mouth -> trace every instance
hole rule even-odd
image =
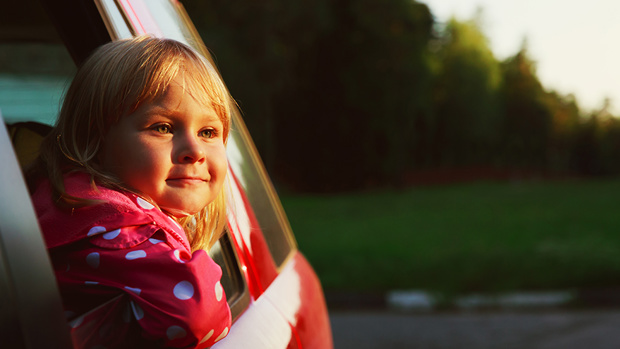
[[[178,187],[193,186],[203,184],[208,182],[208,181],[202,178],[189,176],[187,177],[178,177],[170,178],[166,179],[166,183],[172,186],[180,186]]]

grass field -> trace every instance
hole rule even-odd
[[[489,182],[417,188],[400,191],[387,191],[329,196],[282,196],[282,200],[301,249],[317,272],[326,290],[384,291],[394,289],[421,289],[449,295],[476,292],[498,292],[518,290],[550,290],[620,285],[620,179],[606,180],[544,182],[540,181],[504,182]]]

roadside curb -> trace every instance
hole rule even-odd
[[[450,298],[440,296],[421,290],[395,290],[384,293],[342,292],[325,292],[326,301],[330,310],[387,310],[407,312],[429,312],[445,310],[468,311],[509,310],[546,310],[572,308],[620,308],[620,288],[606,288],[604,289],[568,290],[552,291],[532,291],[514,292],[499,294],[473,294]]]
[[[394,291],[386,293],[387,304],[388,308],[396,310],[407,311],[431,311],[439,309],[476,310],[499,309],[543,309],[556,308],[569,305],[576,299],[575,294],[569,291],[551,292],[518,292],[494,295],[476,294],[458,297],[447,300],[441,298],[422,291],[408,290],[410,291]]]

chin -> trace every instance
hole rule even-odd
[[[189,200],[181,198],[175,198],[175,200],[171,200],[167,203],[169,204],[163,203],[159,205],[162,210],[171,215],[177,218],[181,218],[187,216],[193,215],[200,212],[202,209],[208,205],[210,201],[206,202],[203,200]]]
[[[183,218],[189,216],[191,216],[199,212],[200,210],[184,208],[177,208],[161,206],[159,207],[166,213],[176,218]]]

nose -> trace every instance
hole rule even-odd
[[[177,161],[180,163],[194,163],[201,162],[205,160],[205,153],[204,146],[198,136],[194,136],[185,134],[183,135],[179,135],[176,143],[177,149]]]

